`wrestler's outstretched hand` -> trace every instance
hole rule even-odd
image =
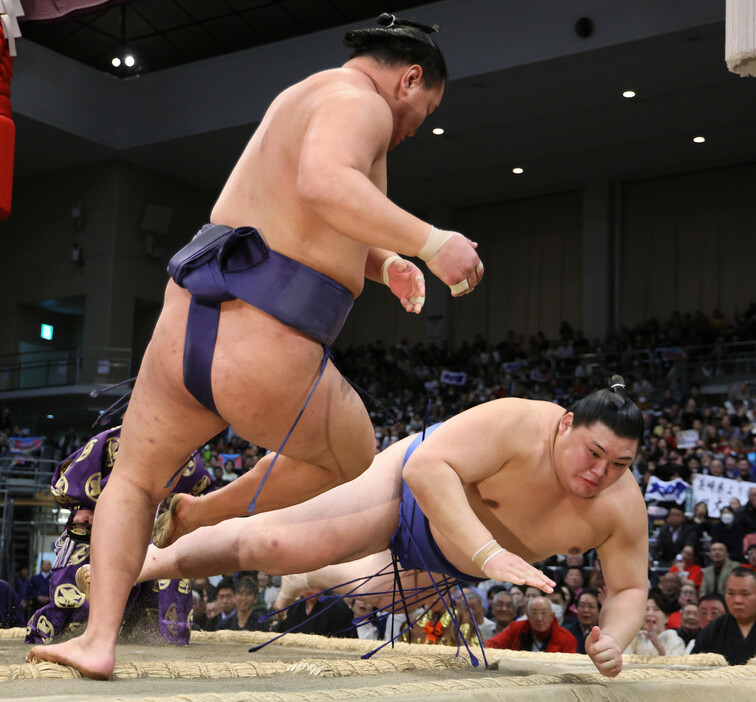
[[[476,252],[477,244],[456,232],[443,232],[451,235],[434,256],[426,261],[429,269],[450,288],[454,297],[469,294],[482,279],[484,271],[484,267]]]
[[[586,652],[594,663],[599,672],[608,677],[614,677],[620,673],[622,669],[622,652],[616,640],[611,636],[601,633],[599,626],[594,626],[586,638],[585,643]]]
[[[388,267],[387,273],[388,277],[388,284],[391,291],[399,300],[406,311],[419,314],[422,309],[425,299],[425,280],[422,270],[412,262],[405,259],[396,258]]]
[[[486,564],[484,571],[485,575],[491,579],[508,582],[519,585],[533,586],[547,593],[553,592],[556,583],[539,570],[515,554],[508,551],[502,550],[490,558]]]

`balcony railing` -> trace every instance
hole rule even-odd
[[[130,349],[112,348],[82,347],[73,349],[55,349],[0,356],[0,392],[14,391],[80,385],[90,386],[115,384],[131,377],[135,373],[132,364],[132,353]]]

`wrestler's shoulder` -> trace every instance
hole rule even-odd
[[[373,101],[380,104],[385,102],[375,90],[372,81],[360,72],[344,68],[336,68],[315,73],[284,91],[281,95],[285,96],[294,93],[302,93],[323,94],[329,97],[339,97],[346,99],[357,97],[364,100]]]
[[[644,497],[636,480],[631,471],[627,470],[617,482],[601,494],[602,501],[609,513],[619,522],[636,522],[641,521],[645,523],[647,516]]]
[[[564,409],[550,402],[511,397],[493,400],[479,405],[475,408],[479,413],[490,417],[505,425],[510,424],[516,424],[521,431],[526,434],[531,430],[539,430],[545,422],[549,425],[557,421],[564,413]]]

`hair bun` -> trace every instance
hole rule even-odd
[[[626,385],[625,381],[623,377],[619,375],[613,375],[610,380],[610,390],[616,391],[615,389],[618,387],[625,391]]]
[[[430,34],[439,32],[440,28],[438,24],[431,26],[412,20],[401,19],[390,13],[387,12],[380,14],[377,20],[378,25],[387,28],[394,28],[407,27],[417,29],[426,34]]]

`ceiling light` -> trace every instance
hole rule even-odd
[[[52,414],[48,414],[46,415],[47,419],[54,419],[54,415]]]
[[[437,127],[432,130],[432,133],[436,135],[440,135],[444,134],[444,129],[440,127]]]
[[[127,67],[133,67],[135,63],[135,59],[134,56],[129,54],[124,58],[124,62]]]
[[[114,57],[111,62],[114,68],[115,67],[119,67],[121,64],[121,59],[118,57]]]
[[[696,143],[703,143],[706,141],[705,137],[701,136],[697,136],[693,138],[693,142]]]
[[[637,95],[636,94],[635,92],[631,90],[627,90],[622,93],[623,98],[629,98],[627,99],[633,98]]]
[[[524,173],[524,169],[520,167],[516,167],[512,169],[513,174],[519,174],[517,175]]]

